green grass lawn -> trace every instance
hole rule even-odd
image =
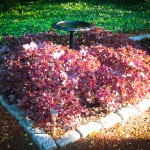
[[[114,32],[131,32],[139,30],[145,30],[150,28],[150,10],[148,9],[149,3],[132,4],[132,5],[127,4],[123,3],[119,3],[115,2],[115,3],[110,2],[102,3],[98,1],[94,0],[95,1],[90,2],[83,0],[76,0],[67,2],[65,1],[57,3],[55,2],[51,2],[44,0],[29,2],[23,4],[19,4],[7,11],[0,12],[0,39],[2,39],[4,35],[8,34],[17,37],[23,35],[27,33],[33,33],[44,32],[48,31],[51,27],[52,23],[57,22],[64,20],[80,20],[89,22],[93,23],[97,26],[102,27],[107,30],[110,30]]]

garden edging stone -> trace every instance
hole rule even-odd
[[[80,133],[82,137],[86,137],[88,135],[93,132],[100,131],[98,130],[102,129],[102,125],[100,123],[96,122],[90,122],[85,125],[82,125],[77,128],[77,132],[79,132]]]
[[[19,109],[16,105],[10,105],[4,100],[2,95],[0,95],[0,101],[1,103],[12,115],[13,116],[19,121],[19,123],[24,129],[28,134],[30,134],[33,140],[36,144],[40,150],[52,150],[57,148],[57,146],[54,140],[47,134],[46,133],[44,130],[40,129],[35,129],[32,127],[34,122],[34,121],[26,117],[25,117],[24,113],[20,110]],[[17,117],[16,112],[17,111],[21,113],[19,114],[24,116],[21,117]]]
[[[23,111],[19,109],[17,105],[8,105],[6,101],[4,100],[2,95],[0,95],[0,101],[3,106],[18,120],[20,125],[30,134],[33,140],[37,145],[40,150],[51,150],[56,149],[56,148],[65,146],[79,139],[81,138],[79,137],[85,137],[92,133],[93,132],[99,131],[101,129],[105,128],[109,128],[116,124],[117,123],[126,122],[130,117],[134,115],[138,115],[142,112],[146,111],[150,106],[150,97],[147,99],[145,99],[142,101],[136,106],[131,106],[123,107],[115,112],[108,115],[106,117],[100,118],[99,122],[90,122],[85,125],[82,125],[77,128],[77,129],[66,133],[61,137],[55,141],[42,129],[34,129],[33,126],[34,121],[26,117]],[[150,34],[145,34],[147,35],[141,35],[133,37],[128,37],[131,39],[135,41],[137,41],[145,38],[149,38],[150,36]]]
[[[14,105],[9,105],[7,108],[7,109],[18,121],[24,118],[25,116],[25,115],[23,111],[19,109],[17,105],[13,104]]]
[[[43,134],[33,134],[32,137],[33,141],[36,143],[40,150],[50,150],[58,148],[57,147],[54,140],[47,134],[45,133]]]
[[[102,123],[103,128],[106,128],[107,129],[118,123],[121,123],[122,119],[121,118],[118,114],[114,113],[112,113],[108,114],[106,117],[102,117],[99,122],[101,125]]]
[[[79,139],[81,138],[79,137],[85,137],[92,133],[92,132],[96,132],[100,130],[100,129],[107,128],[107,129],[118,123],[119,123],[123,122],[121,121],[122,119],[125,123],[131,116],[136,115],[137,115],[141,112],[147,111],[150,106],[150,97],[149,99],[145,99],[139,103],[136,107],[133,106],[123,107],[115,112],[116,113],[111,113],[106,116],[107,117],[102,117],[99,122],[90,122],[85,125],[82,125],[78,127],[76,131],[74,130],[66,133],[61,137],[55,141],[42,129],[34,129],[32,126],[34,122],[30,119],[26,117],[24,118],[20,118],[19,122],[20,124],[25,130],[27,132],[30,134],[33,140],[36,144],[40,150],[52,150],[57,148],[58,147],[63,147]],[[11,114],[15,117],[15,112],[12,110],[16,110],[13,108],[18,108],[14,105],[8,105],[5,101],[1,95],[0,97],[0,101],[4,107],[6,107]],[[21,111],[18,109],[17,109],[17,110]],[[125,115],[126,113],[127,115],[127,116]]]
[[[63,136],[56,140],[56,145],[57,143],[58,147],[63,147],[70,143],[72,143],[77,140],[80,139],[80,134],[76,131],[72,130],[74,131],[70,131],[64,134]]]
[[[139,41],[145,38],[150,38],[150,34],[143,34],[145,35],[134,36],[128,37],[131,39],[135,41]]]
[[[138,109],[140,113],[145,112],[150,106],[150,96],[149,99],[145,99],[141,102],[139,102],[139,103],[136,107],[136,109]]]
[[[122,108],[117,110],[115,113],[120,116],[123,121],[126,122],[130,117],[134,115],[139,114],[139,111],[137,109],[130,107],[122,107]]]

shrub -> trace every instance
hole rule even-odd
[[[150,73],[150,58],[145,51],[142,51],[135,43],[135,42],[129,39],[122,34],[113,34],[100,28],[95,28],[90,31],[76,34],[76,50],[69,49],[67,45],[68,39],[66,35],[57,35],[52,29],[48,34],[30,35],[16,39],[12,37],[4,38],[2,42],[6,44],[2,48],[3,49],[1,59],[1,75],[0,79],[1,85],[1,90],[4,95],[10,98],[14,97],[13,101],[19,105],[29,116],[38,122],[44,123],[46,125],[47,122],[52,122],[51,117],[50,110],[54,109],[58,110],[57,125],[62,128],[67,129],[78,124],[79,120],[84,116],[90,116],[98,112],[89,111],[88,108],[97,107],[100,109],[102,107],[109,111],[113,111],[120,107],[129,103],[132,104],[136,103],[146,96],[150,91],[149,81]],[[64,45],[60,45],[61,42]]]

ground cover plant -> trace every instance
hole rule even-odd
[[[100,27],[104,27],[106,30],[110,30],[114,32],[128,32],[140,30],[147,30],[150,26],[150,22],[149,18],[150,10],[149,11],[150,4],[149,0],[137,1],[133,0],[129,2],[122,0],[116,1],[118,0],[109,0],[105,1],[99,0],[88,1],[84,0],[65,0],[61,1],[55,0],[26,0],[24,1],[16,0],[12,2],[12,0],[1,0],[1,6],[0,4],[1,9],[0,18],[0,40],[7,35],[12,35],[16,37],[22,36],[27,33],[32,33],[47,32],[52,24],[52,23],[57,22],[64,20],[78,20],[90,22],[95,24]]]
[[[54,109],[58,111],[57,124],[57,128],[66,131],[90,120],[96,120],[103,112],[108,113],[128,104],[135,104],[137,103],[148,95],[150,91],[149,76],[150,78],[150,56],[144,51],[133,41],[122,34],[114,34],[110,31],[106,31],[101,28],[95,28],[87,32],[76,33],[76,50],[69,49],[68,42],[68,37],[65,35],[58,35],[52,30],[45,34],[34,34],[23,36],[19,38],[15,38],[10,36],[2,40],[3,46],[1,49],[1,71],[0,81],[1,85],[1,91],[9,103],[17,103],[25,112],[31,118],[46,129],[50,129],[52,125],[50,110]]]

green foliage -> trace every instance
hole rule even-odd
[[[55,0],[26,0],[22,2],[21,0],[1,0],[2,5],[0,7],[1,10],[0,19],[1,20],[0,25],[1,30],[0,33],[0,40],[6,35],[12,35],[16,37],[29,33],[47,32],[51,27],[52,23],[64,20],[81,20],[89,22],[92,22],[98,26],[103,27],[107,30],[110,30],[114,32],[130,32],[138,30],[144,30],[150,28],[149,12],[150,14],[149,8],[149,0],[144,0],[143,2],[137,1],[140,3],[127,3],[123,0],[118,1],[114,0],[106,0],[105,2],[101,0],[100,1],[96,0],[92,1],[80,0],[59,0],[61,1]],[[134,0],[131,1],[134,2]]]

